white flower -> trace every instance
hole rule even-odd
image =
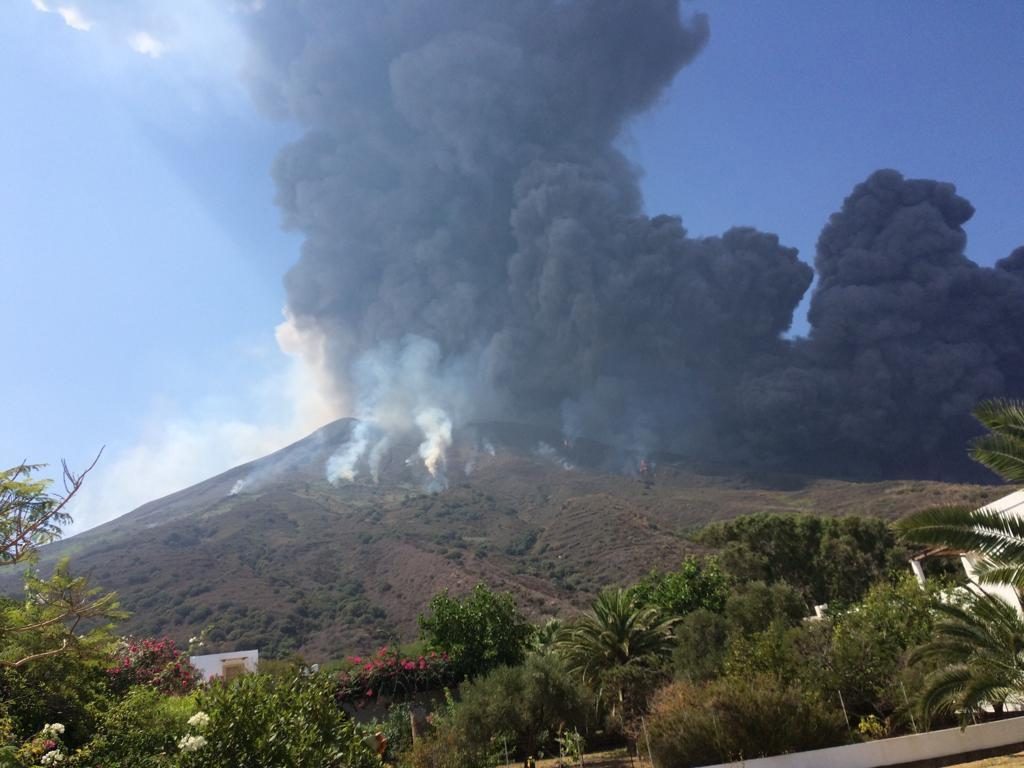
[[[210,718],[208,714],[202,711],[198,711],[187,721],[189,726],[198,728],[202,728],[209,724]]]
[[[45,736],[59,736],[65,732],[65,726],[58,722],[59,723],[45,724],[41,730],[41,733]]]
[[[58,750],[53,750],[43,755],[40,760],[41,765],[46,766],[52,766],[61,763],[66,756]]]
[[[187,735],[178,741],[178,745],[179,749],[184,752],[192,752],[198,750],[206,744],[206,740],[203,736]]]

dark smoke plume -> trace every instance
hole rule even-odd
[[[964,474],[964,440],[972,429],[968,413],[979,397],[1024,391],[1024,253],[1019,250],[993,268],[980,268],[965,257],[963,225],[973,210],[950,186],[880,171],[857,188],[820,236],[808,339],[782,339],[814,272],[773,235],[739,227],[715,238],[689,239],[678,217],[644,215],[636,170],[614,145],[628,119],[649,107],[709,39],[704,16],[683,20],[676,0],[285,0],[271,1],[256,17],[251,85],[262,106],[300,121],[307,133],[281,153],[274,170],[286,223],[306,234],[301,258],[286,278],[290,318],[296,329],[323,337],[331,373],[359,416],[372,423],[338,460],[343,478],[355,471],[348,458],[381,447],[390,428],[423,429],[423,461],[440,460],[451,425],[494,417],[562,425],[568,437],[583,435],[645,452],[667,450],[739,464],[855,476]]]

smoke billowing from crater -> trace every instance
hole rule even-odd
[[[981,396],[1024,393],[1024,267],[1022,250],[988,269],[967,260],[962,226],[973,210],[949,185],[879,171],[858,187],[826,225],[819,242],[808,339],[782,339],[814,274],[772,234],[739,227],[714,238],[690,239],[679,218],[644,214],[636,169],[613,143],[628,119],[649,107],[709,39],[705,17],[682,18],[676,0],[415,0],[270,2],[253,20],[252,90],[263,107],[301,122],[306,135],[282,151],[273,169],[286,224],[306,234],[301,258],[286,277],[289,319],[314,337],[329,378],[368,426],[334,458],[332,476],[345,479],[395,431],[421,430],[423,462],[441,474],[452,425],[492,417],[561,425],[568,437],[586,436],[642,451],[668,450],[745,465],[856,476],[964,474],[970,409]]]

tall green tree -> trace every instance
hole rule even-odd
[[[126,615],[119,610],[115,595],[92,587],[84,577],[72,575],[66,561],[61,561],[48,578],[42,578],[30,569],[25,575],[25,588],[20,599],[0,599],[0,718],[12,726],[14,735],[22,739],[39,730],[45,723],[57,720],[68,723],[63,742],[73,746],[87,739],[98,709],[106,694],[107,653],[115,641],[110,622]],[[64,465],[64,493],[49,493],[50,482],[33,477],[42,466],[23,464],[0,473],[0,566],[34,562],[37,547],[57,539],[70,519],[66,508],[95,462],[84,473],[74,474]]]
[[[102,592],[90,586],[86,578],[72,576],[65,560],[58,565],[49,579],[42,579],[30,570],[25,576],[25,602],[9,602],[0,607],[0,667],[18,668],[34,661],[75,649],[84,652],[107,640],[109,634],[97,628],[97,623],[125,617],[119,609],[115,594]],[[49,493],[51,482],[33,477],[43,465],[21,464],[0,473],[0,566],[33,561],[39,546],[58,539],[64,526],[71,520],[67,510],[69,504],[98,460],[98,456],[83,473],[72,473],[66,463],[62,464],[64,493]]]
[[[812,604],[828,603],[835,607],[852,604],[861,599],[873,583],[904,566],[902,554],[888,525],[880,519],[852,516],[830,518],[823,515],[759,513],[709,525],[697,533],[697,541],[718,549],[718,560],[723,570],[737,582],[787,583],[802,592],[808,610]]]
[[[696,610],[702,609],[714,612],[722,612],[728,592],[727,579],[714,557],[700,558],[690,556],[685,559],[677,570],[664,573],[653,570],[630,589],[633,599],[638,605],[656,608],[664,618],[680,618]]]
[[[64,494],[50,493],[51,481],[34,477],[45,465],[24,463],[0,472],[0,565],[17,563],[32,557],[39,546],[59,539],[63,528],[72,520],[66,509],[71,500],[81,487],[87,474],[94,468],[99,459],[100,454],[83,473],[73,473],[66,463],[62,463]]]
[[[445,591],[433,597],[428,607],[428,613],[419,617],[420,637],[430,648],[449,654],[462,677],[474,677],[502,665],[513,666],[522,663],[533,629],[516,605],[510,593],[493,593],[485,584],[478,584],[470,594],[461,599],[452,597]]]

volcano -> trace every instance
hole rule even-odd
[[[131,617],[120,629],[126,633],[169,636],[180,642],[206,628],[211,652],[257,647],[266,658],[299,653],[308,661],[321,661],[416,637],[416,619],[434,594],[447,588],[457,595],[484,581],[493,589],[510,591],[531,619],[570,615],[586,605],[602,587],[632,582],[653,568],[672,569],[688,554],[700,551],[687,535],[706,522],[762,511],[897,516],[925,506],[947,503],[981,504],[1001,493],[992,487],[916,481],[856,483],[791,476],[737,476],[715,466],[697,467],[672,456],[642,456],[593,442],[565,443],[559,433],[517,424],[479,423],[456,431],[446,457],[446,486],[439,490],[416,455],[417,439],[394,440],[381,460],[377,480],[360,464],[351,482],[327,482],[326,462],[349,441],[356,421],[344,418],[281,450],[144,505],[109,523],[43,548],[40,567],[44,572],[60,557],[69,557],[74,573],[87,574],[95,584],[118,592]]]

